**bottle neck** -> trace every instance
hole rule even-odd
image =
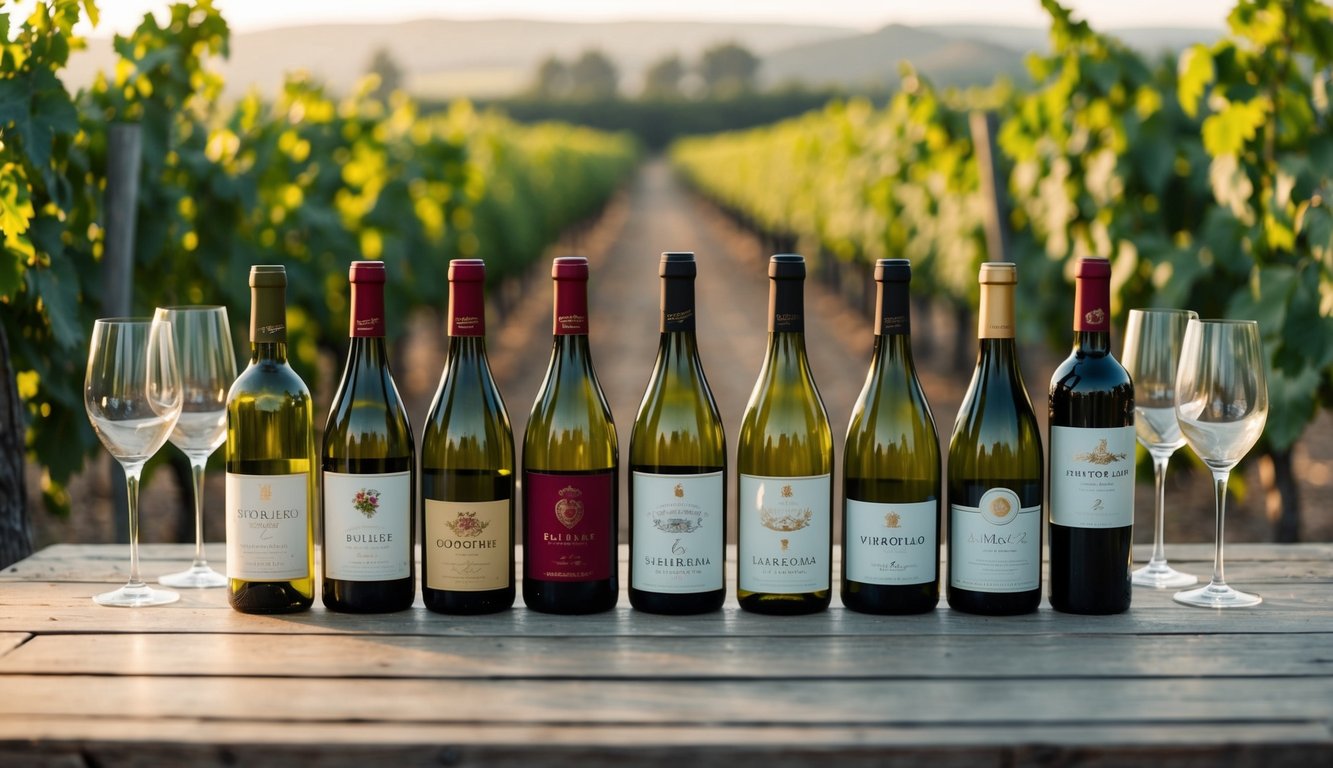
[[[558,342],[562,336],[582,336],[585,340],[585,350],[588,324],[587,281],[582,279],[558,279],[554,279],[553,332]]]
[[[284,286],[254,286],[251,290],[251,312],[250,323],[251,357],[252,361],[268,360],[281,363],[287,360],[287,335]]]
[[[485,337],[484,283],[477,279],[476,281],[451,281],[450,285],[448,319],[448,336],[453,337]]]
[[[885,281],[877,284],[875,339],[873,362],[880,370],[892,367],[912,367],[912,356],[910,340],[910,319],[909,282]]]
[[[695,328],[695,295],[693,278],[664,277],[661,282],[661,317],[659,326],[661,333],[688,333],[693,335]]]
[[[485,359],[486,355],[485,339],[481,336],[457,335],[451,335],[448,342],[448,355],[451,360],[456,362],[463,361],[479,361]]]
[[[804,334],[804,314],[803,279],[771,279],[770,286],[769,315],[769,331],[771,337],[783,334]]]
[[[350,340],[348,360],[351,368],[370,370],[382,370],[387,368],[388,357],[386,339],[382,336],[353,336]]]
[[[1014,304],[1015,286],[1011,284],[991,284],[983,283],[980,287],[980,297],[978,317],[978,339],[983,340],[1013,340],[1015,333],[1015,309]]]
[[[351,282],[351,306],[349,336],[353,339],[383,337],[386,331],[384,316],[384,284],[373,282]]]
[[[1074,332],[1074,348],[1085,353],[1105,354],[1110,351],[1110,280],[1106,278],[1081,277],[1076,279],[1076,291],[1073,328]]]

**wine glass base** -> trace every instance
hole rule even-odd
[[[158,583],[167,586],[178,588],[209,588],[224,587],[228,585],[227,577],[216,572],[206,565],[193,566],[185,571],[164,575],[158,579]]]
[[[169,604],[181,599],[178,593],[166,590],[153,589],[145,584],[135,585],[128,584],[113,591],[92,596],[93,601],[100,605],[112,607],[145,607]]]
[[[1263,599],[1257,594],[1246,593],[1236,590],[1225,584],[1219,585],[1211,583],[1203,587],[1176,593],[1173,597],[1175,601],[1187,605],[1208,608],[1229,608],[1248,607],[1259,605]]]
[[[1132,581],[1134,585],[1160,589],[1189,587],[1198,583],[1198,577],[1193,575],[1177,571],[1164,563],[1154,564],[1150,564],[1136,570],[1132,574]]]

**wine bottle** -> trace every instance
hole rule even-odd
[[[1132,539],[1135,449],[1135,419],[1134,390],[1130,376],[1110,352],[1110,264],[1103,258],[1082,258],[1077,265],[1073,348],[1069,357],[1053,373],[1049,391],[1050,604],[1057,611],[1082,614],[1112,614],[1127,611],[1131,601]]]
[[[950,442],[947,479],[950,528],[948,602],[952,608],[973,613],[999,615],[1026,613],[1037,609],[1041,594],[1041,546],[1043,483],[1043,459],[1038,424],[1022,378],[1014,338],[1014,296],[1018,273],[1012,263],[985,263],[980,268],[979,359],[959,413]]]
[[[484,262],[479,259],[454,259],[449,265],[448,349],[441,379],[428,416],[422,444],[423,529],[422,586],[424,604],[432,611],[453,614],[476,614],[496,612],[512,607],[516,593],[514,556],[515,448],[508,414],[493,377],[486,354],[484,312]]]
[[[528,420],[523,449],[524,601],[528,607],[542,612],[571,614],[600,612],[613,608],[618,598],[618,443],[612,415],[594,370],[589,347],[587,288],[589,269],[584,257],[559,257],[553,261],[554,301],[554,339],[551,360]]]
[[[249,364],[232,385],[227,397],[226,484],[225,490],[228,593],[231,606],[244,613],[285,613],[307,610],[313,602],[314,592],[312,513],[314,509],[316,474],[312,400],[308,389],[288,363],[285,301],[286,273],[282,265],[254,265],[249,275],[252,297],[250,332],[251,354]]]
[[[663,614],[691,614],[717,610],[724,600],[725,520],[725,437],[720,415],[702,368],[696,343],[694,285],[696,265],[693,253],[663,253],[660,261],[661,293],[660,343],[656,363],[632,430],[630,445],[630,539],[629,600],[636,609]]]
[[[414,442],[406,412],[392,376],[385,337],[384,302],[385,266],[381,261],[354,261],[350,267],[351,312],[349,353],[326,425],[322,450],[322,600],[327,609],[346,612],[371,613],[398,611],[410,607],[416,597],[413,569],[416,472]]]
[[[866,381],[852,412],[844,448],[843,553],[841,599],[846,607],[866,613],[904,614],[931,611],[940,599],[938,578],[941,493],[940,449],[935,423],[915,370],[911,347],[909,293],[911,266],[906,259],[879,259],[876,264],[877,300],[874,349]]]
[[[830,603],[832,531],[831,519],[833,450],[829,420],[808,364],[804,334],[803,287],[806,269],[802,255],[778,254],[770,258],[769,339],[765,359],[743,416],[737,451],[738,499],[738,598],[742,609],[767,614],[801,614],[824,610]]]

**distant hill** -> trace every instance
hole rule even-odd
[[[897,84],[901,61],[911,61],[920,72],[939,85],[966,85],[989,83],[998,73],[1018,77],[1024,74],[1023,54],[1011,48],[982,40],[944,35],[927,29],[894,24],[874,32],[794,46],[764,58],[761,76],[770,86],[796,81],[815,86],[841,85],[853,88],[880,88]]]
[[[653,21],[608,23],[574,23],[516,20],[425,20],[383,25],[312,25],[233,34],[230,59],[223,68],[229,95],[236,95],[255,85],[267,93],[275,93],[284,72],[305,69],[342,91],[362,75],[376,48],[386,47],[407,77],[407,86],[422,96],[491,96],[512,94],[529,84],[540,61],[551,54],[570,59],[594,46],[608,55],[619,67],[623,91],[636,92],[644,70],[658,59],[676,52],[687,62],[694,61],[707,46],[735,40],[760,56],[793,45],[846,36],[853,31],[843,27],[781,24]],[[72,56],[67,78],[75,86],[91,82],[95,70],[110,68],[113,57],[109,39],[91,40],[89,50]]]
[[[899,62],[907,58],[939,85],[963,85],[990,82],[997,73],[1024,76],[1023,53],[1047,47],[1046,31],[1035,28],[969,25],[891,26],[869,33],[843,27],[784,24],[655,21],[578,23],[514,20],[473,21],[425,19],[417,21],[379,25],[312,25],[234,34],[230,58],[222,67],[229,97],[257,86],[265,94],[275,94],[285,72],[303,68],[341,93],[359,78],[378,47],[387,48],[405,74],[406,87],[421,97],[501,97],[515,94],[529,84],[540,61],[551,54],[569,60],[590,48],[599,48],[619,66],[622,92],[636,94],[647,66],[675,52],[689,65],[706,47],[734,40],[761,57],[763,82],[775,85],[799,80],[811,86],[880,87],[896,83]],[[1192,43],[1216,39],[1220,29],[1119,29],[1113,33],[1145,53],[1176,51]],[[92,39],[88,50],[73,54],[65,78],[75,88],[90,83],[97,69],[110,70],[113,58],[109,39]]]

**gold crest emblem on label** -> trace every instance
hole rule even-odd
[[[1106,314],[1100,307],[1089,312],[1084,315],[1085,322],[1094,325],[1100,325],[1104,323],[1106,319]]]
[[[780,540],[781,551],[788,551],[789,545],[789,539],[784,538]]]
[[[993,516],[997,518],[1005,518],[1012,510],[1012,505],[1006,498],[995,498],[990,505],[990,510]]]
[[[1108,465],[1119,462],[1127,457],[1127,453],[1113,453],[1108,448],[1108,439],[1101,439],[1096,449],[1089,452],[1075,454],[1072,459],[1077,462],[1084,462],[1099,465]]]
[[[562,498],[556,503],[554,510],[557,520],[568,529],[572,529],[584,518],[584,504],[578,499],[582,495],[582,491],[571,486],[567,486],[557,493]]]
[[[890,512],[885,515],[885,522],[884,524],[886,528],[900,528],[901,517],[899,513],[895,512]]]
[[[261,484],[259,490],[259,496],[262,501],[271,501],[272,497],[272,486],[269,484]]]
[[[791,485],[784,485],[781,490],[781,496],[784,498],[791,498],[793,495],[793,490]]]
[[[674,493],[675,497],[680,498],[685,498],[685,492],[682,484],[677,483],[674,488]]]

